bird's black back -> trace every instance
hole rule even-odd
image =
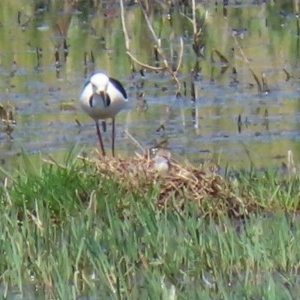
[[[112,84],[118,89],[125,99],[127,99],[127,94],[122,84],[116,79],[110,77],[109,79]]]

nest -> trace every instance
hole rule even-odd
[[[182,211],[185,207],[187,203],[192,201],[196,204],[200,214],[216,215],[221,212],[223,214],[227,212],[229,216],[241,216],[246,214],[246,208],[242,200],[235,196],[226,180],[218,174],[216,166],[208,165],[203,165],[196,167],[186,162],[180,163],[170,158],[170,156],[157,154],[153,156],[148,154],[146,155],[137,155],[133,157],[97,157],[93,160],[97,173],[107,178],[111,178],[116,181],[129,193],[135,191],[146,194],[151,186],[155,185],[159,187],[156,202],[157,207],[161,209],[170,208]]]

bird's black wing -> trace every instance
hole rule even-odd
[[[109,79],[112,84],[117,88],[124,97],[126,100],[127,98],[127,94],[123,86],[119,81],[115,79],[110,77]]]

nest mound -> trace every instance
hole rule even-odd
[[[195,167],[188,163],[179,163],[164,156],[157,156],[151,157],[148,155],[137,155],[134,157],[98,157],[93,160],[97,172],[103,176],[114,179],[128,192],[135,191],[146,194],[150,187],[154,185],[159,186],[158,195],[156,203],[159,208],[171,208],[179,210],[183,210],[187,202],[192,201],[196,203],[200,214],[218,215],[219,213],[226,214],[237,217],[247,214],[246,206],[239,197],[234,194],[227,181],[217,173],[217,167],[210,165]]]

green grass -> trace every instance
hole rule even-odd
[[[76,158],[76,151],[68,156],[62,165],[39,161],[35,163],[24,153],[24,168],[8,178],[8,184],[1,187],[0,228],[0,285],[0,297],[15,292],[40,299],[75,299],[79,296],[93,296],[97,299],[283,299],[292,299],[299,294],[300,238],[300,220],[297,214],[299,199],[299,180],[295,178],[290,180],[279,179],[273,174],[267,173],[260,175],[240,173],[233,192],[241,198],[251,212],[244,220],[229,219],[223,211],[216,212],[208,204],[206,217],[200,216],[196,203],[188,202],[183,212],[170,209],[161,210],[155,206],[160,187],[151,184],[147,193],[129,190],[116,180],[107,180],[103,174],[96,173],[94,167]]]

